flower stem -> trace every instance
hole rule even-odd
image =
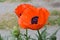
[[[17,40],[19,40],[19,37],[17,37]]]
[[[39,31],[40,30],[37,30],[38,34],[39,35],[38,40],[43,40],[41,35]]]
[[[28,40],[28,30],[26,28],[26,40]]]

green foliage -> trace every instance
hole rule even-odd
[[[47,28],[45,27],[43,31],[41,33],[38,31],[37,30],[38,34],[38,36],[36,33],[36,37],[39,39],[37,40],[47,40],[46,35],[47,37],[47,30],[46,32]]]
[[[0,40],[4,40],[3,39],[0,34]]]
[[[49,40],[57,40],[57,37],[55,36],[51,36]]]
[[[57,23],[60,27],[60,16],[57,20]]]
[[[15,26],[14,25],[12,32],[12,36],[15,38],[17,38],[17,40],[26,40],[24,39],[28,40],[32,39],[30,40],[37,40],[35,38],[30,38],[32,37],[28,35],[28,30],[26,30],[26,34],[22,34],[19,29],[18,26],[19,25]],[[53,33],[52,32],[52,36],[51,34],[49,38],[46,37],[49,36],[46,30],[47,30],[47,27],[45,27],[43,31],[42,29],[41,33],[39,30],[37,31],[38,35],[35,36],[39,39],[38,40],[49,40],[47,39],[52,40],[56,40],[57,39],[56,35],[60,28],[58,29]],[[2,40],[2,37],[0,35],[0,39]],[[23,37],[22,38],[22,36],[23,36]],[[15,39],[14,38],[14,40],[15,40]]]
[[[14,36],[15,37],[19,37],[20,32],[18,28],[18,27],[15,26],[13,29],[12,33]]]
[[[57,40],[57,39],[56,35],[60,28],[58,29],[50,36],[49,40]]]
[[[41,34],[43,38],[43,40],[48,40],[46,39],[47,33],[46,29],[47,30],[46,26],[45,28],[41,33]]]
[[[51,35],[50,34],[48,35],[48,34],[46,30],[48,29],[45,27],[45,29],[41,33],[40,32],[38,32],[39,35],[36,35],[38,39],[38,40],[57,40],[57,38],[56,35],[60,28],[56,30],[54,33],[51,34]],[[48,39],[47,36],[49,36]],[[41,39],[41,38],[43,38]],[[40,36],[39,35],[40,35]],[[50,36],[49,35],[50,35]]]
[[[54,11],[51,11],[51,15],[60,15],[60,11],[56,10],[52,10]]]
[[[0,0],[0,2],[5,2],[7,0]]]
[[[18,25],[16,26],[14,26],[12,31],[12,35],[16,38],[18,39],[16,40],[22,40],[21,34],[22,35],[20,32]]]
[[[38,35],[38,40],[43,40],[42,36],[39,31],[40,30],[37,30],[39,37]]]
[[[51,25],[55,25],[56,24],[55,20],[49,20],[49,24]]]

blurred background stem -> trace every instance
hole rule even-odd
[[[40,30],[37,30],[38,34],[39,35],[38,40],[43,40],[41,35],[39,31]]]
[[[17,39],[18,40],[20,40],[18,36]]]
[[[28,30],[26,28],[26,40],[28,40]]]

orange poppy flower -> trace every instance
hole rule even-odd
[[[38,30],[42,28],[46,23],[49,15],[49,12],[44,8],[37,8],[29,4],[21,4],[23,5],[19,5],[15,10],[16,13],[18,17],[18,23],[22,28],[27,29]]]
[[[15,10],[15,12],[18,17],[20,17],[24,10],[28,8],[33,9],[31,8],[36,8],[29,4],[22,4],[18,6],[17,7]]]

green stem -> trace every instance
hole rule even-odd
[[[21,32],[19,30],[19,36],[18,34],[17,40],[22,40],[21,36]]]
[[[38,29],[37,31],[39,36],[38,40],[43,40],[41,35]]]
[[[21,35],[21,33],[17,38],[17,40],[22,40]]]
[[[21,36],[21,32],[20,35],[20,40],[22,40]]]
[[[17,37],[17,40],[19,40],[19,37]]]
[[[26,28],[26,40],[28,40],[28,30]]]

